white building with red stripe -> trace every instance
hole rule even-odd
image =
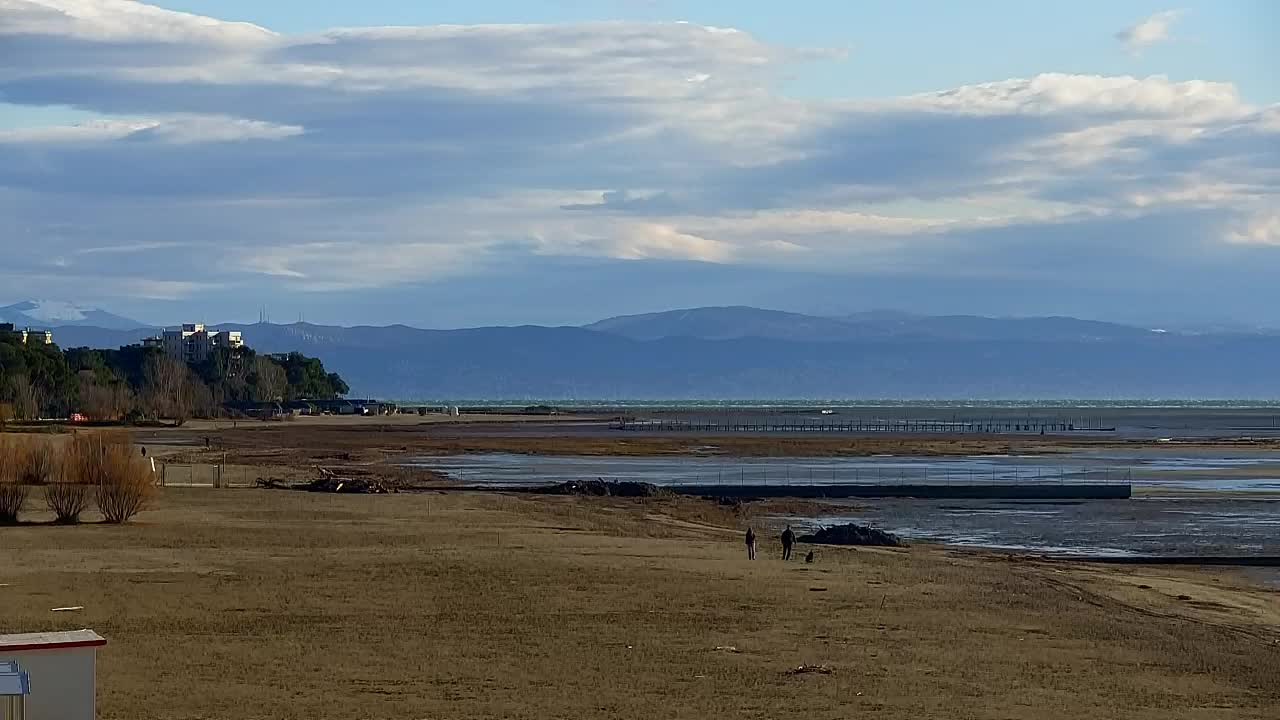
[[[26,720],[94,720],[96,711],[96,657],[98,648],[106,644],[106,640],[91,630],[0,635],[0,662],[16,661],[28,677],[29,693],[26,698]]]

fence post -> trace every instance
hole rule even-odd
[[[166,486],[166,479],[167,469],[168,463],[161,463],[161,486]]]

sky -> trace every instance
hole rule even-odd
[[[936,314],[1067,315],[1165,327],[1214,323],[1280,325],[1280,76],[1280,5],[1267,2],[879,3],[656,0],[363,0],[359,2],[212,0],[0,0],[0,305],[27,299],[69,300],[161,325],[190,320],[271,320],[448,327],[499,324],[581,324],[611,315],[706,305],[750,305],[826,315],[886,308]]]

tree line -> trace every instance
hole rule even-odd
[[[135,345],[114,349],[71,348],[64,351],[54,345],[29,345],[11,337],[0,339],[0,422],[8,415],[17,420],[32,420],[44,417],[67,417],[76,412],[98,421],[142,421],[162,418],[183,421],[192,417],[216,417],[224,414],[227,403],[336,399],[350,391],[340,375],[326,371],[321,361],[295,352],[282,355],[258,354],[250,348],[215,348],[203,362],[189,364],[166,354],[162,349]]]

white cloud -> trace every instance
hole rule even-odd
[[[717,263],[726,262],[732,258],[734,251],[732,246],[724,242],[680,231],[674,227],[655,223],[641,223],[628,228],[618,237],[609,243],[611,256],[622,259],[650,259],[654,258],[688,260]]]
[[[179,144],[270,139],[281,139],[301,134],[305,131],[299,126],[281,125],[226,116],[175,115],[151,119],[110,119],[94,120],[72,125],[60,125],[20,128],[0,129],[0,143],[86,143],[130,139],[151,139],[162,143]]]
[[[1173,82],[1163,75],[1144,78],[1048,73],[1029,78],[1008,80],[965,86],[951,90],[912,96],[905,102],[928,108],[968,114],[995,114],[1014,113],[1036,115],[1083,113],[1114,114],[1125,116],[1192,116],[1203,119],[1239,116],[1250,110],[1240,99],[1235,87],[1229,83],[1200,81]]]
[[[1271,211],[1259,213],[1236,225],[1228,234],[1228,238],[1231,242],[1243,245],[1280,246],[1280,212]]]
[[[1176,9],[1156,13],[1133,25],[1117,33],[1116,37],[1131,53],[1137,53],[1156,44],[1169,40],[1172,26],[1185,14],[1184,10]]]
[[[38,34],[71,36],[84,39],[110,41],[131,41],[150,40],[169,43],[257,44],[271,40],[276,34],[249,23],[227,22],[213,18],[172,11],[134,0],[0,0],[0,35]]]

